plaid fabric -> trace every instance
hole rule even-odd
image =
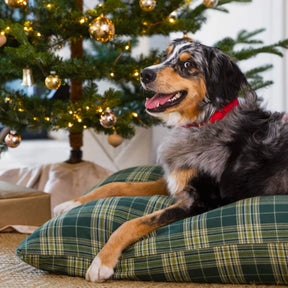
[[[267,196],[248,199],[222,207],[200,215],[179,221],[158,229],[125,250],[115,269],[114,279],[146,280],[161,281],[182,281],[228,283],[288,284],[288,196]],[[21,243],[17,249],[17,255],[24,261],[38,268],[49,271],[76,276],[84,277],[87,269],[95,256],[103,246],[113,231],[126,221],[168,206],[173,203],[173,198],[162,196],[132,197],[112,198],[95,201],[72,210],[46,223]],[[147,166],[121,171],[111,176],[101,184],[116,181],[145,181],[154,180],[161,176],[162,170],[155,166],[151,167]]]
[[[155,166],[148,165],[144,166],[141,166],[129,168],[117,172],[108,177],[103,181],[90,189],[85,193],[83,194],[87,194],[93,190],[97,187],[113,182],[142,182],[153,181],[158,179],[162,176],[164,172],[160,166]]]

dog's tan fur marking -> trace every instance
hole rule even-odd
[[[156,181],[146,182],[114,182],[97,188],[91,191],[91,192],[76,199],[73,201],[78,201],[83,204],[96,200],[105,198],[125,196],[140,196],[163,195],[169,195],[167,188],[166,179],[162,178]]]
[[[163,221],[157,221],[161,215],[168,210],[174,209],[182,206],[182,202],[178,202],[173,205],[169,207],[144,216],[139,218],[136,218],[126,222],[120,226],[117,230],[113,232],[108,241],[101,250],[97,256],[100,257],[102,265],[113,268],[117,264],[118,260],[121,255],[122,251],[129,246],[134,243],[142,237],[163,226],[175,221],[171,220]]]
[[[189,181],[197,176],[197,170],[192,168],[188,169],[179,169],[172,171],[168,177],[168,187],[170,191],[170,193],[178,199],[181,198],[178,196],[180,196]],[[174,189],[171,187],[169,186],[175,185],[174,188]],[[173,191],[170,190],[173,189]]]
[[[172,52],[174,47],[170,45],[170,46],[167,47],[165,51],[165,53],[167,56]]]
[[[180,107],[171,107],[171,112],[174,109],[180,113],[182,117],[181,118],[180,122],[186,119],[191,121],[195,119],[201,111],[200,109],[200,105],[199,105],[203,100],[204,99],[207,92],[206,84],[205,83],[202,77],[199,77],[198,79],[194,81],[190,81],[190,87],[188,90],[188,94],[182,102],[178,105]]]
[[[179,57],[180,61],[184,61],[182,62],[189,60],[191,57],[190,53],[186,52],[182,53]]]

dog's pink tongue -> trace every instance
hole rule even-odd
[[[174,94],[166,95],[161,95],[161,97],[158,93],[153,96],[153,97],[149,99],[149,98],[146,99],[145,106],[148,109],[153,109],[159,106],[160,105],[164,105],[169,99],[173,97]]]

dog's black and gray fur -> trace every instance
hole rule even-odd
[[[183,40],[176,40],[171,44],[169,53],[160,64],[146,68],[142,73],[142,83],[145,88],[160,93],[153,83],[157,78],[157,72],[170,67],[183,78],[187,78],[197,82],[201,76],[206,84],[206,95],[198,104],[199,112],[194,121],[206,122],[214,111],[218,110],[242,94],[239,104],[221,120],[198,127],[182,127],[180,120],[160,148],[160,160],[165,169],[168,184],[171,171],[180,171],[194,168],[197,172],[197,176],[190,179],[184,189],[186,194],[193,198],[191,209],[191,215],[197,214],[225,204],[249,197],[263,195],[288,194],[288,124],[285,120],[284,113],[271,113],[261,108],[255,92],[249,87],[245,77],[233,60],[218,49]],[[147,111],[156,116],[164,110],[160,107]],[[185,59],[184,63],[179,58],[182,53],[188,53],[192,57]],[[186,61],[190,62],[187,69],[183,66]],[[194,71],[192,76],[189,70]],[[156,78],[152,81],[148,80]]]

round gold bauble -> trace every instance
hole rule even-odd
[[[7,39],[5,35],[1,35],[0,33],[0,47],[2,47],[7,41]]]
[[[157,3],[156,0],[140,0],[139,2],[140,8],[144,11],[149,12],[153,10],[156,6]]]
[[[16,131],[12,130],[6,135],[5,140],[4,140],[6,145],[11,148],[15,148],[18,147],[21,142],[21,137]]]
[[[93,20],[92,21],[89,26],[89,29],[90,37],[98,41],[105,42],[106,42],[112,38],[115,34],[115,27],[113,23],[110,19],[105,18],[103,14],[101,14],[101,15]]]
[[[218,0],[203,0],[203,3],[206,7],[211,8],[216,7],[218,3]]]
[[[123,141],[123,137],[119,135],[118,135],[116,131],[115,130],[113,134],[108,136],[108,143],[115,148],[120,145],[121,145]]]
[[[58,75],[54,74],[52,74],[48,76],[45,79],[45,84],[47,88],[52,90],[53,89],[58,89],[61,85],[61,80]]]
[[[4,0],[7,5],[8,6],[14,8],[19,8],[26,7],[28,4],[28,0]]]
[[[100,118],[100,124],[105,128],[112,128],[116,123],[117,119],[115,115],[110,109],[106,109],[101,115]]]

